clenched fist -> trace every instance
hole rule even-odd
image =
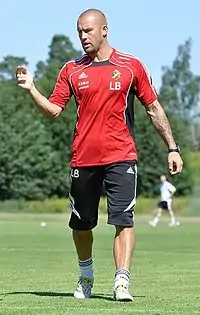
[[[16,70],[16,78],[18,86],[22,87],[23,89],[30,90],[33,85],[33,77],[31,73],[30,72],[27,67],[23,66],[18,66]]]
[[[168,156],[168,160],[169,170],[171,174],[171,175],[175,175],[176,174],[181,173],[183,166],[183,162],[179,153],[177,152],[170,152]]]

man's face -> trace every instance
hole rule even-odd
[[[107,27],[106,25],[102,25],[101,20],[94,16],[88,15],[79,18],[77,24],[77,29],[81,43],[83,48],[86,53],[91,54],[96,53],[100,48],[105,39],[105,35],[107,34]]]
[[[160,180],[162,183],[166,181],[166,176],[162,175],[160,178]]]

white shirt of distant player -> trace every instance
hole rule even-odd
[[[166,181],[162,183],[160,187],[161,197],[161,201],[165,201],[168,202],[172,201],[172,196],[175,192],[176,190],[175,186],[173,186],[170,182]]]

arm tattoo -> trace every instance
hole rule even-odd
[[[160,136],[167,145],[170,148],[174,148],[176,145],[173,136],[171,128],[167,117],[164,110],[158,101],[157,100],[150,105],[146,107],[146,111],[148,115],[152,122],[155,129]]]

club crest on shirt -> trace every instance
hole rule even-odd
[[[120,78],[121,76],[121,72],[120,74],[119,70],[115,69],[112,74],[112,78],[115,79],[115,80]]]

